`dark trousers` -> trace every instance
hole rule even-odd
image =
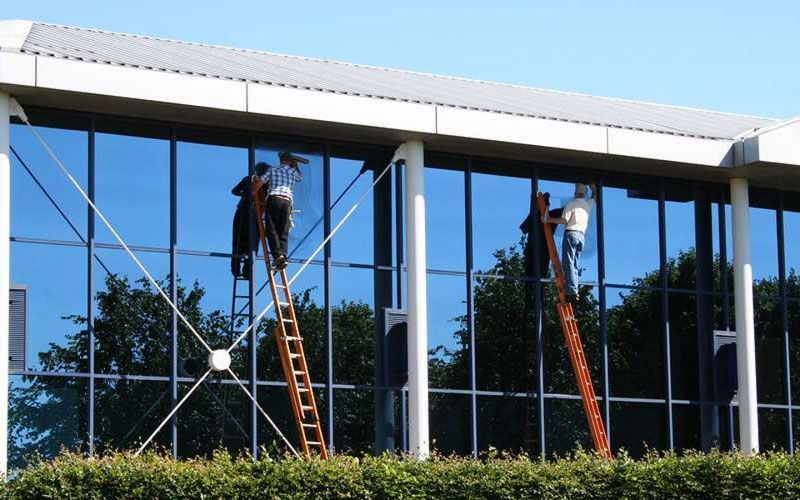
[[[249,279],[250,269],[247,259],[252,248],[256,248],[257,238],[256,232],[250,224],[248,208],[248,204],[240,203],[237,207],[233,219],[232,230],[231,271],[234,276],[241,276]]]
[[[289,251],[288,244],[289,233],[291,228],[291,222],[292,204],[288,199],[275,196],[270,196],[267,201],[266,215],[265,220],[266,234],[270,249],[274,257],[283,256],[287,256]]]

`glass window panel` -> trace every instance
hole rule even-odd
[[[660,398],[665,396],[664,341],[662,315],[661,293],[644,290],[624,290],[607,288],[607,327],[609,350],[610,391],[613,396],[632,397]]]
[[[786,404],[785,386],[784,337],[781,318],[782,314],[781,303],[778,301],[755,298],[754,303],[754,320],[756,336],[756,362],[758,397],[759,403],[769,403]]]
[[[11,153],[11,235],[19,237],[30,237],[83,242],[87,235],[87,203],[38,142],[27,127],[19,125],[11,125],[11,145],[30,171],[29,173],[15,155]],[[38,131],[70,173],[87,193],[88,166],[88,134],[82,131],[37,127]],[[64,213],[59,214],[54,204]],[[75,227],[74,231],[64,217]],[[48,194],[53,201],[48,200]]]
[[[372,452],[374,446],[375,434],[375,413],[374,404],[375,392],[370,390],[345,390],[341,389],[334,392],[334,439],[337,453],[359,454]]]
[[[325,324],[323,269],[322,265],[309,265],[306,269],[290,287],[294,305],[310,375],[314,383],[326,381],[326,344],[327,340]],[[277,326],[277,319],[275,311],[271,306],[259,324],[258,349],[258,360],[259,380],[273,380],[284,381],[285,379],[280,363],[274,331]],[[268,285],[259,277],[256,282],[258,288],[265,287],[258,296],[256,300],[257,307],[255,313],[259,314],[273,300]],[[238,350],[246,352],[246,341]]]
[[[231,189],[244,177],[248,175],[248,153],[246,149],[194,143],[178,142],[177,186],[178,248],[226,253],[231,252],[232,219],[239,198],[231,194]]]
[[[334,379],[339,383],[362,384],[373,384],[375,379],[374,369],[375,359],[374,338],[375,334],[374,281],[376,273],[387,272],[364,269],[333,267],[331,281],[334,346]],[[384,314],[381,310],[377,314]]]
[[[281,432],[296,450],[300,446],[295,423],[286,386],[259,385],[257,397],[260,405],[267,413]],[[258,443],[265,451],[267,455],[275,459],[282,457],[289,452],[288,448],[260,412],[257,417],[258,435]],[[315,399],[325,435],[327,440],[327,404],[322,390],[315,389]]]
[[[646,286],[660,286],[659,237],[658,200],[644,198],[639,190],[611,188],[603,187],[603,203],[606,281],[610,283],[627,284],[641,283]]]
[[[760,451],[784,451],[788,449],[787,411],[782,409],[775,409],[759,408],[758,413],[759,420],[758,424]]]
[[[64,448],[74,451],[78,451],[84,448],[87,429],[88,407],[87,379],[74,377],[24,377],[11,375],[9,393],[8,449],[9,469],[13,471],[26,467],[37,454],[45,459],[52,459]]]
[[[170,412],[170,384],[165,382],[126,380],[97,379],[95,383],[95,445],[99,451],[128,450],[144,442]],[[170,424],[167,424],[155,437],[151,446],[167,449],[170,443]],[[199,407],[198,399],[189,399],[183,406],[181,412]]]
[[[792,419],[793,430],[793,434],[795,449],[797,449],[800,442],[800,411],[793,410]]]
[[[700,450],[702,446],[700,424],[700,408],[696,405],[689,405],[678,404],[672,406],[673,416],[674,446],[676,451],[681,452],[689,450]],[[726,421],[723,415],[720,419],[720,426],[721,436],[725,435],[725,425]],[[719,445],[723,445],[728,441],[724,440]]]
[[[594,449],[592,440],[589,431],[588,424],[581,399],[546,398],[545,403],[545,434],[546,450],[549,457],[562,456],[573,451],[579,446],[586,450]]]
[[[170,166],[169,141],[165,140],[101,133],[96,136],[96,204],[125,242],[129,245],[149,246],[165,248],[169,246],[170,226]],[[118,243],[114,237],[99,218],[96,223],[97,240],[106,243]]]
[[[181,295],[180,307],[183,314],[191,321],[192,325],[212,349],[228,348],[248,327],[248,298],[239,297],[233,302],[233,280],[230,273],[229,260],[223,257],[211,257],[179,254],[177,260],[177,270]],[[185,375],[198,375],[207,369],[207,351],[199,342],[191,331],[179,321],[179,358],[199,367],[200,373],[190,373]],[[246,370],[247,339],[240,344],[240,348],[231,351],[232,360],[231,367],[240,378],[248,378]],[[248,281],[237,281],[236,295],[246,297],[248,293]],[[233,314],[243,314],[234,318]],[[236,311],[231,310],[234,303]]]
[[[554,285],[549,284],[544,287],[545,300],[543,310],[543,336],[545,391],[549,393],[568,394],[578,394],[578,388],[558,315],[555,308],[556,294]],[[596,288],[588,289],[583,288],[578,303],[575,308],[585,355],[589,367],[596,392],[602,394],[601,383],[602,379],[601,375],[602,359],[600,344],[599,317],[599,307]],[[535,355],[535,351],[530,351],[531,359]]]
[[[265,140],[259,140],[256,146],[255,157],[256,163],[263,162],[275,166],[280,165],[279,152],[290,152],[308,160],[308,164],[299,163],[298,165],[302,178],[294,187],[292,226],[289,238],[289,257],[299,260],[304,260],[312,254],[322,242],[324,229],[322,220],[324,212],[323,161],[321,146],[296,143]],[[317,258],[322,259],[321,254]]]
[[[669,293],[669,314],[671,367],[672,383],[672,394],[674,399],[689,400],[699,400],[699,372],[697,326],[697,298],[694,294],[674,293]]]
[[[466,278],[462,276],[427,274],[428,293],[428,338],[430,381],[431,387],[465,388],[469,386],[468,378],[469,354],[469,339],[467,323],[466,296]],[[503,344],[495,338],[499,347]]]
[[[796,301],[791,301],[788,305],[789,350],[790,363],[791,387],[793,398],[793,403],[796,404],[796,395],[800,395],[800,303]],[[800,439],[800,434],[797,438]]]
[[[87,297],[87,248],[23,243],[11,243],[11,284],[27,287],[28,301],[27,319],[28,323],[27,368],[34,370],[57,371],[88,371],[87,359],[88,339],[86,331]]]
[[[639,458],[645,455],[649,449],[665,449],[667,444],[666,427],[666,412],[663,404],[627,403],[619,403],[611,401],[611,444],[612,450],[616,455],[622,449],[626,450],[633,458]]]
[[[178,411],[178,443],[180,457],[211,456],[216,449],[224,448],[234,455],[242,453],[250,448],[250,430],[249,426],[250,400],[236,383],[222,383],[219,377],[212,374],[190,397],[186,404]],[[189,390],[192,384],[184,383],[179,385],[179,399]],[[264,419],[259,415],[259,425],[266,425]]]
[[[536,386],[535,362],[536,354],[535,329],[531,282],[518,279],[486,278],[475,278],[473,287],[476,346],[476,369],[477,385],[480,390],[503,391],[533,391]],[[563,344],[563,336],[558,336],[553,342]],[[521,260],[519,255],[512,257]]]
[[[369,192],[361,204],[338,231],[331,241],[331,252],[333,260],[347,262],[369,264],[374,263],[373,228],[374,214],[374,192],[371,188],[375,175],[370,169],[360,174],[365,161],[331,157],[331,203],[338,201],[331,211],[331,221],[333,230],[364,193]]]
[[[534,398],[509,395],[507,396],[477,396],[478,411],[477,415],[478,435],[478,447],[481,452],[486,452],[491,448],[501,451],[516,453],[524,452],[532,455],[538,453],[540,449],[539,440],[539,422],[537,412],[537,403]]]
[[[169,375],[169,359],[171,308],[147,280],[125,251],[113,249],[96,249],[94,295],[95,323],[95,370],[99,373],[150,375]],[[169,294],[169,259],[167,253],[137,252],[137,257],[165,291]],[[179,305],[188,317],[192,317],[190,311]],[[178,332],[187,332],[182,324]]]
[[[588,226],[585,235],[584,248],[580,256],[579,264],[580,284],[597,284],[598,280],[597,259],[597,218],[596,209],[590,213]],[[575,197],[575,184],[555,181],[539,181],[539,191],[550,193],[550,209],[561,209]],[[564,225],[558,225],[554,234],[554,241],[560,258],[563,263],[563,247]],[[541,249],[541,255],[547,255],[546,246]]]
[[[520,229],[530,212],[532,200],[531,182],[529,178],[508,177],[477,173],[472,174],[472,206],[474,267],[477,271],[485,273],[513,272],[524,273],[524,269],[503,269],[498,266],[498,255],[507,254],[512,247],[514,252],[521,252],[524,245],[524,235]]]
[[[796,212],[784,211],[784,242],[785,264],[790,295],[796,298],[800,298],[800,287],[798,287],[798,282],[797,273],[800,272],[800,213]]]
[[[464,271],[466,259],[464,195],[464,172],[431,168],[425,168],[426,213],[426,252],[428,268],[455,271]]]
[[[750,237],[752,270],[754,282],[761,280],[776,281],[778,274],[778,261],[776,215],[775,210],[750,207]]]
[[[469,396],[454,394],[429,393],[430,415],[430,429],[431,449],[445,455],[451,454],[466,455],[471,453],[470,436],[471,407]]]
[[[695,225],[694,202],[690,201],[667,201],[665,209],[667,252],[669,280],[669,287],[675,289],[695,290],[696,286],[695,232]]]

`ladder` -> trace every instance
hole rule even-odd
[[[223,446],[231,446],[233,450],[238,450],[246,446],[246,440],[250,438],[244,428],[248,404],[242,396],[242,391],[237,387],[231,384],[222,384],[222,394],[221,403],[223,407],[223,419],[221,427],[221,441]],[[234,276],[232,288],[230,324],[228,331],[228,342],[232,343],[234,339],[244,332],[241,330],[242,318],[250,318],[252,313],[252,305],[250,301],[249,289],[250,281],[244,277]],[[249,255],[244,265],[250,266]],[[244,291],[239,290],[244,282]]]
[[[603,458],[613,459],[604,425],[597,401],[588,365],[580,337],[577,320],[571,303],[567,302],[566,295],[565,279],[553,236],[553,231],[550,224],[542,224],[544,235],[550,258],[554,268],[559,300],[556,307],[569,353],[571,362],[583,403],[595,449]],[[545,214],[548,210],[548,202],[542,194],[538,192],[537,197],[539,214]]]
[[[253,177],[252,191],[260,240],[263,250],[263,256],[269,278],[269,285],[275,308],[277,319],[277,326],[273,331],[286,381],[302,452],[306,457],[310,457],[314,451],[323,459],[329,458],[309,373],[298,323],[285,270],[273,270],[270,260],[270,254],[266,240],[264,218],[266,214],[264,184],[259,177]]]

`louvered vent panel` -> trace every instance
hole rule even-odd
[[[9,371],[24,371],[26,367],[27,333],[27,287],[13,286],[10,289],[9,320],[10,320],[9,341]]]

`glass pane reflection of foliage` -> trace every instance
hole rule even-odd
[[[62,377],[25,377],[11,376],[9,391],[9,430],[8,449],[9,469],[14,470],[24,467],[38,456],[51,457],[57,454],[61,448],[80,449],[84,446],[88,406],[87,380],[82,378]]]
[[[478,278],[474,283],[478,381],[481,389],[503,392],[531,392],[534,388],[535,345],[530,294],[525,280]],[[120,374],[141,372],[140,366],[155,367],[158,373],[169,374],[169,308],[148,283],[113,275],[107,277],[105,289],[96,294],[96,371]],[[618,373],[614,388],[651,397],[662,393],[661,338],[658,294],[642,288],[628,292],[607,313],[611,341],[609,356],[612,373]],[[51,455],[62,445],[76,447],[86,438],[81,430],[75,435],[56,430],[59,424],[43,416],[58,415],[68,405],[72,410],[69,429],[86,429],[84,379],[64,377],[30,377],[11,391],[14,436],[29,436],[17,442],[20,453],[35,449]],[[370,306],[356,302],[342,302],[333,306],[334,341],[348,348],[338,351],[333,370],[352,380],[372,378],[374,314]],[[102,414],[139,415],[161,395],[159,384],[97,383],[95,394],[99,445],[103,447],[130,446],[129,425],[104,425]],[[219,409],[209,390],[201,390],[189,400],[179,419],[182,434],[197,433],[198,439],[182,444],[185,453],[206,454],[219,445]],[[554,311],[555,292],[546,283],[544,297],[546,391],[576,392],[574,378]],[[579,400],[547,400],[545,416],[548,452],[571,450],[576,440],[586,444],[585,417]],[[206,291],[200,283],[178,284],[179,307],[212,347],[223,347],[229,343],[228,313],[220,310],[205,311],[199,306]],[[314,301],[310,289],[294,296],[313,380],[325,380],[325,309]],[[38,356],[43,370],[85,372],[88,368],[86,319],[81,313],[69,317],[75,330]],[[449,450],[468,452],[468,409],[460,398],[436,396],[431,401],[432,422],[437,421],[438,442]],[[276,322],[270,318],[259,325],[260,379],[282,380],[271,331]],[[596,299],[587,287],[580,296],[578,315],[588,354],[598,352]],[[469,362],[467,351],[458,351],[434,364],[429,375],[433,385],[447,386],[451,377],[462,377]],[[336,412],[345,414],[349,422],[372,422],[371,390],[335,402]],[[524,275],[524,256],[520,245],[495,253],[495,265],[487,272],[505,275]],[[680,288],[693,277],[694,253],[687,250],[670,261],[670,287]],[[372,442],[371,425],[354,434],[352,425],[344,425],[342,445],[351,451],[368,450]],[[669,311],[674,326],[687,333],[696,331],[695,316],[687,304],[680,304],[671,293],[670,305],[691,312]],[[481,405],[480,420],[492,427],[503,425],[504,406],[515,414],[526,410],[516,405]],[[520,432],[515,443],[494,432],[480,442],[512,449],[538,447]],[[758,324],[775,322],[772,301],[756,301],[757,335],[775,335]],[[773,277],[755,282],[755,296],[773,296],[778,285]],[[655,269],[636,281],[639,287],[659,287],[660,273]],[[197,341],[180,325],[181,352],[197,348]],[[794,272],[786,279],[790,298],[800,296],[800,281]],[[696,367],[672,365],[687,373],[684,387],[696,386]],[[461,316],[456,346],[467,341],[466,317]],[[797,326],[798,306],[793,302],[789,312],[791,328]],[[600,358],[592,354],[589,358],[597,384]],[[690,340],[686,345],[676,344],[672,348],[696,353],[696,343]],[[271,411],[280,411],[282,398],[265,399]],[[458,420],[458,437],[444,427],[445,422]],[[237,363],[244,365],[245,348],[232,351]],[[798,367],[798,350],[792,342],[792,363]],[[631,361],[643,357],[651,361],[647,364]],[[136,439],[150,433],[139,430]],[[74,399],[64,399],[64,394],[75,394]],[[207,433],[198,433],[201,427],[209,429]],[[276,394],[286,394],[280,386]]]

